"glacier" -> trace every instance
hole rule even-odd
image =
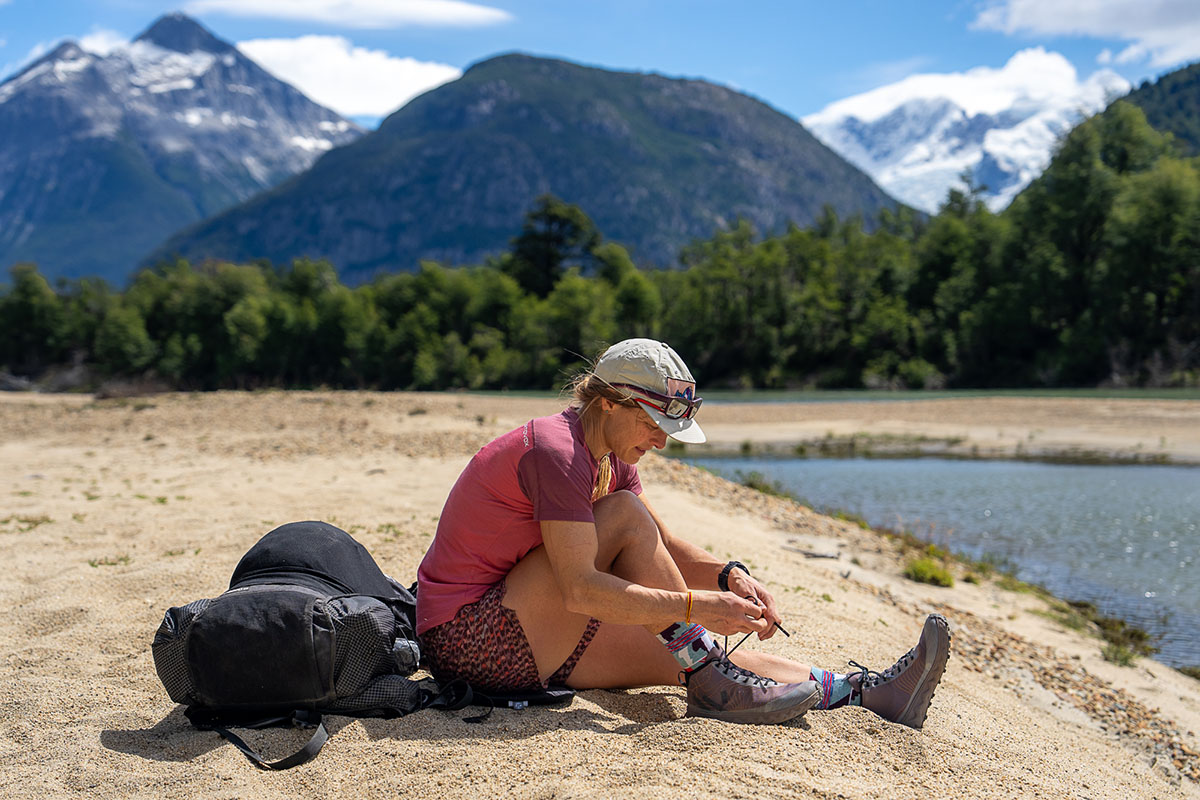
[[[1083,81],[1067,58],[1039,47],[1019,51],[1001,68],[980,67],[960,73],[921,74],[838,101],[800,120],[820,141],[870,175],[887,192],[908,205],[935,214],[952,188],[964,188],[963,175],[968,173],[973,184],[983,187],[982,200],[994,211],[1001,210],[1046,167],[1060,139],[1079,122],[1131,90],[1128,81],[1109,69],[1100,69]]]

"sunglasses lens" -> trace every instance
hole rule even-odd
[[[702,403],[702,398],[691,399],[678,397],[668,397],[658,394],[637,386],[622,384],[613,384],[616,386],[632,390],[643,396],[633,396],[634,400],[661,413],[669,419],[690,419],[696,414]],[[653,396],[653,400],[645,395]]]

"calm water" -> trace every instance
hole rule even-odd
[[[987,556],[1009,561],[1021,579],[1039,583],[1064,599],[1093,601],[1106,614],[1120,616],[1160,636],[1158,658],[1171,665],[1200,665],[1200,583],[1194,571],[1200,564],[1200,468],[1157,466],[1077,466],[1020,462],[929,459],[807,459],[716,458],[686,460],[736,480],[739,474],[758,472],[819,509],[841,509],[863,515],[872,525],[905,529],[975,559]]]

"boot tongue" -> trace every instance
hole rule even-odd
[[[739,667],[724,656],[718,666],[730,679],[749,685],[770,686],[775,686],[780,684],[772,679],[758,675],[757,673]]]
[[[880,677],[879,683],[887,682],[895,678],[908,666],[912,663],[915,658],[917,648],[914,647],[900,658],[897,662],[883,672]]]

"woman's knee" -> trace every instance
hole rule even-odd
[[[605,549],[605,542],[627,544],[660,536],[658,527],[646,507],[636,495],[627,490],[620,490],[597,500],[593,505],[593,512],[598,536],[601,542],[601,550]]]

